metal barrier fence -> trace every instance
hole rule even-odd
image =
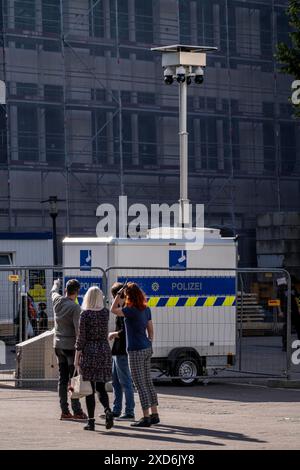
[[[104,270],[100,268],[93,268],[93,273],[80,271],[80,268],[65,268],[48,266],[40,267],[0,267],[0,332],[1,348],[5,347],[5,354],[0,354],[3,359],[0,364],[0,383],[14,383],[19,387],[23,385],[44,387],[46,384],[56,386],[58,374],[57,363],[53,343],[53,332],[54,322],[51,295],[53,281],[58,278],[62,281],[60,292],[63,293],[65,283],[70,279],[75,277],[80,280],[81,288],[78,300],[80,304],[83,297],[90,286],[95,285],[105,289],[103,285]]]
[[[285,270],[275,269],[187,269],[181,272],[171,271],[167,268],[141,268],[118,267],[106,269],[108,285],[117,279],[122,282],[127,279],[138,283],[146,293],[152,314],[155,330],[153,365],[157,369],[159,378],[168,377],[180,383],[192,383],[195,378],[206,380],[213,377],[226,379],[240,377],[288,377],[290,368],[290,353],[291,334],[290,311],[290,276]],[[277,280],[285,277],[287,284],[285,291],[287,300],[285,318],[278,318],[278,291]]]
[[[213,378],[228,380],[239,377],[289,377],[290,368],[291,332],[291,285],[289,273],[281,269],[187,269],[183,271],[171,271],[167,268],[138,268],[126,267],[94,268],[90,271],[81,271],[80,267],[62,268],[48,267],[0,267],[0,339],[6,343],[6,364],[0,364],[0,383],[14,383],[18,386],[29,385],[45,387],[46,383],[56,385],[57,379],[57,367],[53,344],[53,315],[50,294],[54,279],[59,278],[65,282],[74,277],[81,281],[80,303],[84,294],[91,285],[97,285],[103,289],[109,307],[110,299],[110,286],[117,280],[122,282],[126,280],[137,282],[145,292],[151,309],[155,332],[153,347],[153,373],[157,379],[171,380],[183,384],[190,384],[197,380],[209,380]],[[284,317],[279,316],[278,298],[286,298]],[[277,280],[285,277],[287,284],[285,288],[278,286]],[[110,331],[114,329],[115,318],[111,314]]]

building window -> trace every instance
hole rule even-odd
[[[136,34],[136,41],[142,43],[149,44],[153,44],[153,11],[152,0],[147,0],[147,2],[135,1],[135,12]]]
[[[7,127],[6,129],[7,124],[6,119],[6,110],[3,106],[0,109],[0,162],[2,163],[6,163],[7,161]]]
[[[197,22],[198,42],[199,44],[214,45],[214,31],[213,8],[214,5],[211,0],[207,1],[197,3]]]
[[[272,11],[271,7],[263,7],[263,5],[260,9],[260,28],[261,50],[261,54],[262,58],[270,60],[273,54],[272,47]]]
[[[296,162],[296,146],[295,125],[292,123],[280,123],[280,132],[281,154],[281,171],[283,175],[291,174],[294,170]]]
[[[42,0],[42,17],[43,33],[53,33],[60,34],[61,29],[60,10],[60,0]]]
[[[33,50],[37,49],[36,48],[36,40],[28,38],[23,37],[22,40],[17,40],[15,41],[15,45],[16,49]]]
[[[201,144],[202,168],[210,170],[216,170],[218,167],[217,137],[216,119],[214,118],[207,117],[200,120]]]
[[[102,89],[92,89],[91,92],[91,99],[97,101],[105,102],[106,100],[106,92],[104,88],[100,88]]]
[[[139,155],[140,161],[143,166],[152,165],[156,165],[157,163],[156,126],[156,122],[155,115],[151,114],[139,114],[138,119],[139,148]]]
[[[105,22],[104,9],[104,2],[101,0],[102,1],[96,0],[91,0],[89,5],[90,9],[90,16],[89,20],[90,28],[90,35],[93,37],[98,37],[103,38],[105,34],[105,25],[104,20]]]
[[[274,172],[275,168],[276,157],[275,152],[275,144],[274,123],[272,122],[265,122],[263,125],[263,134],[264,156],[264,170],[268,172]]]
[[[12,265],[13,263],[13,257],[12,253],[0,253],[0,265]]]
[[[35,0],[24,0],[20,1],[15,1],[14,5],[15,9],[15,28],[22,30],[35,30],[35,10],[36,12]]]
[[[277,18],[277,42],[279,43],[283,42],[289,45],[291,44],[291,40],[290,35],[291,29],[289,25],[289,19],[286,13],[286,7],[282,8],[278,7],[277,10],[276,14]]]
[[[138,104],[147,105],[155,105],[155,94],[150,92],[138,92],[137,95]]]
[[[45,109],[45,122],[46,144],[46,159],[49,164],[64,164],[64,122],[63,111],[58,108],[50,107]]]
[[[130,104],[131,102],[131,92],[126,90],[122,90],[124,91],[121,91],[121,99],[123,104]]]
[[[107,163],[107,135],[108,129],[106,112],[102,110],[98,110],[92,113],[92,121],[93,143],[93,162],[103,164]]]
[[[38,128],[37,107],[29,105],[22,105],[18,107],[18,138],[19,160],[24,161],[37,161],[39,156]]]
[[[123,151],[124,165],[129,167],[132,163],[132,125],[131,114],[127,112],[123,112],[123,137],[122,135],[123,141]]]
[[[191,33],[191,19],[190,4],[190,0],[181,0],[179,3],[179,7],[180,29],[180,42],[183,44],[192,44]]]
[[[128,0],[118,0],[118,32],[120,40],[129,40],[128,7]],[[116,38],[116,16],[115,1],[113,0],[110,3],[110,14],[111,36],[112,38]]]
[[[263,109],[263,113],[264,117],[271,117],[271,119],[274,115],[274,103],[270,102],[263,102],[262,105]]]
[[[38,93],[38,89],[37,84],[31,83],[17,83],[16,86],[16,93],[19,98],[24,98],[24,99],[28,98],[30,99],[34,97],[37,97]]]
[[[49,101],[57,102],[61,102],[63,99],[63,87],[58,85],[45,85],[44,88],[44,98]]]

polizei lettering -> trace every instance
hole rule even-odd
[[[176,290],[179,291],[201,291],[202,289],[202,283],[200,282],[173,282],[172,285],[172,291]]]

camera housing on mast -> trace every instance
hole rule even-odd
[[[170,67],[166,67],[164,71],[164,82],[169,85],[173,83],[174,79],[173,77],[176,70]]]
[[[204,69],[200,66],[196,68],[195,73],[195,83],[198,84],[202,84],[204,80]]]
[[[207,52],[218,50],[214,47],[199,46],[181,45],[172,45],[161,47],[153,48],[150,50],[162,53],[162,65],[164,69],[164,80],[166,84],[172,84],[176,80],[179,84],[186,82],[189,86],[191,83],[191,78],[194,77],[195,83],[199,84],[203,83],[204,68],[207,66],[206,56]]]

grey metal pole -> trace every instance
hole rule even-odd
[[[291,377],[291,355],[292,351],[291,346],[292,346],[291,335],[291,292],[292,288],[291,283],[291,277],[289,273],[287,273],[287,285],[288,289],[287,302],[287,327],[286,336],[287,334],[286,343],[287,347],[286,348],[287,352],[286,353],[286,377],[288,381]]]
[[[119,78],[118,83],[118,91],[119,113],[119,156],[120,160],[119,165],[120,163],[120,190],[122,197],[125,193],[124,188],[124,166],[123,143],[123,119],[122,100],[120,86],[120,59],[119,36],[119,23],[118,0],[115,0],[115,11],[116,33],[116,51],[118,71]]]
[[[180,152],[180,201],[179,199],[180,207],[180,214],[179,221],[181,228],[189,224],[188,191],[188,143],[187,120],[187,81],[179,83],[179,130]]]

